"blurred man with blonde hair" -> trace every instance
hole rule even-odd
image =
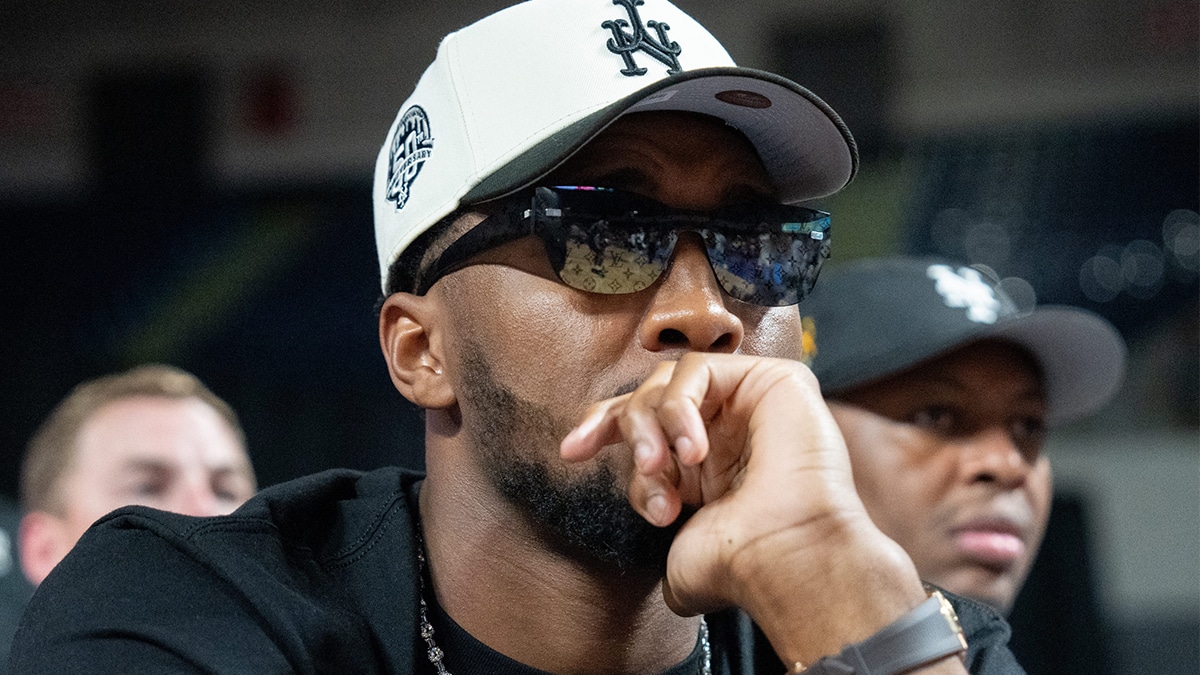
[[[228,514],[256,492],[256,480],[246,449],[244,433],[233,409],[190,373],[168,365],[151,364],[81,383],[57,406],[32,437],[22,464],[21,483],[20,559],[24,573],[33,585],[40,584],[93,522],[118,507],[136,504],[189,515],[206,516]]]

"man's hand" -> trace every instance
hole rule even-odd
[[[634,451],[636,470],[627,489],[631,505],[651,523],[663,526],[675,521],[684,506],[697,510],[677,536],[669,552],[664,596],[671,609],[685,616],[737,604],[759,623],[785,662],[809,662],[869,636],[925,599],[925,594],[909,556],[873,525],[855,491],[846,446],[809,369],[796,361],[745,356],[690,353],[677,362],[664,363],[633,393],[596,403],[560,447],[566,461],[587,461],[607,445],[623,442]]]

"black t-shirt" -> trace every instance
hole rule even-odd
[[[12,672],[32,675],[70,673],[433,673],[419,629],[419,573],[414,536],[416,484],[422,476],[392,467],[366,473],[344,470],[329,471],[268,488],[228,517],[195,518],[138,507],[122,508],[95,524],[37,590],[23,619],[12,648]],[[779,674],[783,669],[742,613],[730,611],[708,616],[714,672],[719,675]],[[979,604],[954,598],[970,647],[968,665],[973,673],[993,675],[1022,672],[1007,650],[1008,627],[999,617]],[[473,672],[530,672],[477,642],[434,605],[431,618],[448,665],[463,664],[457,675]],[[694,671],[702,657],[698,649],[670,674]]]

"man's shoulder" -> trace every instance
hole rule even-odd
[[[267,488],[231,515],[211,518],[188,517],[141,507],[122,508],[97,522],[36,592],[16,637],[14,662],[30,673],[73,672],[80,663],[96,663],[95,672],[180,672],[186,664],[205,664],[214,672],[292,672],[297,664],[310,664],[309,672],[377,672],[381,663],[401,664],[401,673],[413,662],[412,637],[416,631],[419,579],[411,503],[420,476],[393,468],[369,472],[329,471]]]
[[[406,528],[410,520],[409,493],[422,478],[421,474],[394,467],[387,467],[368,472],[346,469],[333,469],[287,481],[264,489],[230,515],[211,517],[193,517],[137,506],[120,508],[101,519],[85,534],[86,539],[113,540],[115,532],[131,530],[146,533],[182,548],[201,548],[214,555],[227,547],[238,548],[238,556],[302,553],[320,563],[336,564],[362,547],[373,544],[375,537],[399,519]]]

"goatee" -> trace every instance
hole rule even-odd
[[[661,576],[665,571],[667,552],[685,518],[681,517],[672,525],[661,529],[650,524],[631,508],[620,478],[608,464],[597,462],[595,468],[583,475],[569,475],[554,451],[572,426],[556,417],[546,408],[521,398],[497,381],[481,347],[469,342],[464,348],[464,392],[474,414],[464,415],[464,429],[479,452],[489,477],[503,497],[526,512],[551,546],[588,564],[609,568],[621,573],[640,571]]]

